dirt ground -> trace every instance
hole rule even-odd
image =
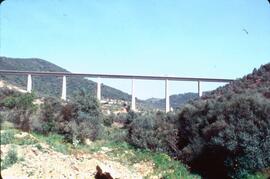
[[[6,169],[1,171],[1,174],[4,179],[7,178],[51,178],[94,178],[96,171],[96,166],[99,165],[104,172],[109,172],[113,178],[128,179],[138,179],[142,178],[147,175],[153,171],[153,169],[150,164],[142,162],[135,164],[132,166],[125,166],[120,163],[109,158],[104,151],[100,151],[96,153],[92,154],[86,153],[78,153],[75,155],[66,155],[55,151],[51,149],[48,145],[44,143],[40,143],[42,148],[39,147],[39,149],[34,145],[12,145],[14,144],[1,145],[1,159],[3,160],[6,155],[11,148],[12,147],[17,149],[18,157],[23,159],[12,166]],[[109,149],[104,148],[105,151]]]

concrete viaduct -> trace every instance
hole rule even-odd
[[[228,83],[234,80],[230,79],[226,79],[206,78],[200,78],[186,77],[164,76],[152,76],[134,75],[112,74],[100,74],[80,73],[58,72],[46,72],[30,71],[26,71],[4,70],[0,70],[0,74],[3,75],[15,75],[19,76],[23,75],[27,76],[27,92],[31,93],[32,89],[32,76],[52,76],[61,77],[63,78],[62,87],[62,92],[61,99],[66,100],[66,78],[69,77],[86,77],[97,78],[97,99],[100,100],[101,98],[101,86],[100,79],[102,78],[111,79],[109,78],[116,79],[128,79],[132,80],[131,94],[132,94],[131,108],[132,110],[136,110],[135,94],[135,90],[134,81],[137,80],[156,80],[165,81],[165,91],[166,107],[165,111],[168,112],[170,111],[170,105],[168,87],[169,89],[169,81],[188,81],[197,82],[198,86],[198,96],[202,96],[201,86],[201,82],[215,82]]]

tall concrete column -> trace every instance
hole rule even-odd
[[[61,98],[62,100],[66,100],[66,76],[63,76],[62,89],[62,94]]]
[[[132,95],[131,108],[134,112],[136,109],[136,105],[135,92],[135,88],[134,79],[132,79],[132,93],[131,91]]]
[[[101,88],[100,77],[98,77],[97,80],[97,98],[100,102],[101,98]]]
[[[201,85],[200,81],[198,81],[198,96],[201,97],[202,96]]]
[[[165,98],[166,102],[165,111],[166,113],[170,111],[170,103],[169,94],[168,83],[168,79],[166,79],[165,82]]]
[[[27,92],[30,93],[31,93],[32,89],[32,79],[31,74],[28,74],[27,85]]]

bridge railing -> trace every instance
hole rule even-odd
[[[166,99],[165,111],[168,112],[170,111],[169,90],[169,81],[190,81],[197,82],[198,84],[198,96],[200,97],[202,94],[201,87],[201,83],[204,82],[215,82],[228,83],[234,81],[231,79],[209,78],[201,78],[187,77],[165,76],[155,76],[135,75],[113,74],[102,74],[84,73],[80,73],[58,72],[49,72],[29,71],[25,71],[5,70],[0,70],[0,74],[3,75],[17,75],[19,76],[23,75],[27,76],[27,92],[31,93],[32,89],[32,76],[59,76],[63,78],[62,85],[62,90],[61,99],[66,100],[66,78],[71,76],[76,77],[88,77],[97,78],[97,99],[101,101],[101,85],[100,80],[101,78],[124,79],[131,79],[132,83],[131,90],[132,99],[131,100],[131,108],[132,110],[136,110],[135,87],[135,80],[154,80],[165,81],[165,101]]]

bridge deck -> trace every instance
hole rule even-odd
[[[99,74],[81,73],[59,72],[49,72],[27,71],[5,70],[0,70],[0,75],[26,75],[27,77],[27,91],[30,92],[32,91],[32,76],[59,76],[63,78],[62,91],[61,99],[66,100],[66,77],[83,77],[104,78],[125,79],[132,79],[132,96],[131,109],[135,111],[136,110],[135,103],[134,81],[135,79],[144,80],[164,80],[165,82],[165,94],[166,102],[165,111],[168,112],[170,111],[170,105],[168,87],[168,81],[193,81],[198,83],[198,95],[201,96],[202,94],[201,88],[200,86],[201,82],[222,82],[227,83],[233,81],[232,79],[228,79],[208,78],[202,78],[186,77],[164,76],[156,76],[134,75],[112,74]],[[100,100],[101,98],[101,84],[98,79],[97,86],[97,99]]]
[[[92,77],[97,78],[95,77],[104,78],[124,79],[131,79],[150,80],[161,80],[180,81],[188,81],[215,82],[223,82],[225,83],[233,81],[233,79],[229,79],[211,78],[206,78],[186,77],[166,76],[155,76],[139,75],[135,75],[115,74],[108,74],[84,73],[80,73],[60,72],[45,72],[29,71],[25,71],[5,70],[0,70],[0,74],[5,75],[3,74],[16,75],[26,75],[30,74],[34,76],[64,76],[83,77]]]

